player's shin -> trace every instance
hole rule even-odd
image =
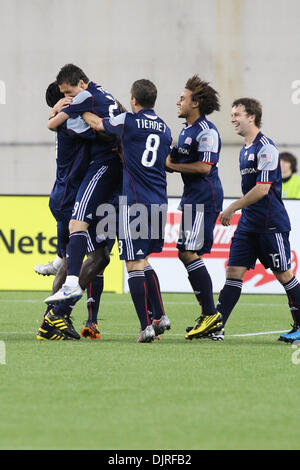
[[[67,247],[67,272],[66,285],[70,287],[75,287],[78,285],[78,281],[81,268],[84,257],[87,251],[87,233],[84,231],[77,231],[79,232],[74,232],[70,235],[70,239],[69,243]]]
[[[220,292],[219,297],[217,304],[217,311],[222,314],[222,320],[224,327],[232,311],[239,299],[241,294],[242,288],[242,281],[239,279],[231,279],[227,278],[224,287]]]
[[[104,281],[103,274],[98,274],[89,285],[87,289],[87,303],[88,317],[88,321],[95,323],[97,323],[98,319],[98,314],[101,296],[103,291]]]
[[[147,289],[147,294],[148,304],[151,304],[152,311],[154,320],[159,320],[165,313],[161,293],[159,280],[157,275],[154,269],[150,265],[146,265],[144,269],[146,283]]]
[[[185,266],[187,270],[188,274],[188,278],[197,299],[199,303],[202,307],[203,315],[213,315],[217,312],[214,303],[212,285],[211,278],[206,268],[204,263],[202,259],[198,259],[193,261]]]
[[[150,323],[147,306],[147,294],[145,278],[144,271],[142,270],[135,270],[133,271],[128,271],[128,283],[130,292],[141,326],[141,330],[144,330]]]
[[[300,285],[297,279],[293,276],[291,280],[288,283],[282,284],[286,292],[288,299],[290,309],[293,319],[295,327],[296,326],[300,326]]]

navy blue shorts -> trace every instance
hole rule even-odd
[[[158,253],[162,251],[164,243],[164,238],[167,209],[167,205],[165,205],[165,211],[159,211],[152,205],[152,215],[150,206],[143,206],[143,213],[139,213],[132,215],[131,209],[134,206],[126,205],[120,205],[120,212],[119,221],[117,229],[117,233],[119,246],[119,255],[121,260],[129,261],[143,259],[152,253]]]
[[[289,232],[279,233],[258,233],[238,231],[238,228],[235,232],[231,242],[230,252],[228,266],[240,266],[245,267],[248,269],[254,269],[257,260],[258,258],[266,269],[270,268],[273,271],[283,272],[291,268],[291,259],[289,237]]]
[[[69,242],[69,224],[71,217],[71,213],[59,212],[55,212],[55,217],[57,221],[57,254],[62,258],[66,257],[66,249]],[[94,219],[89,226],[87,233],[87,254],[94,251],[101,247],[107,246],[109,253],[110,253],[116,240],[110,239],[104,240],[97,235],[97,226],[98,220]]]
[[[72,214],[72,219],[85,222],[89,224],[96,216],[97,207],[101,204],[106,203],[111,199],[122,178],[122,166],[121,161],[117,159],[113,159],[103,166],[97,161],[92,162],[78,190]]]
[[[177,249],[181,251],[191,251],[195,252],[199,255],[210,253],[213,243],[214,237],[213,235],[216,222],[219,214],[215,212],[202,210],[196,211],[196,207],[193,205],[185,205],[182,212],[182,218],[179,233],[179,238],[177,244]],[[192,207],[190,220],[185,220],[188,209],[188,206]]]

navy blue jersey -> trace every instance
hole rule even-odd
[[[177,146],[172,149],[172,160],[176,163],[188,163],[200,161],[211,165],[211,172],[207,175],[181,173],[184,184],[184,190],[181,202],[181,207],[185,204],[205,204],[205,211],[213,211],[218,213],[222,210],[223,196],[223,190],[221,182],[218,175],[218,164],[221,147],[221,141],[219,133],[214,124],[207,120],[204,115],[191,124],[186,126],[180,133]]]
[[[167,203],[165,162],[167,157],[170,152],[170,147],[172,139],[170,130],[163,120],[158,117],[152,109],[144,109],[134,114],[129,112],[123,113],[114,118],[104,118],[103,123],[106,132],[110,134],[115,134],[120,136],[122,145],[124,170],[123,171],[123,181],[122,194],[126,196],[128,204],[140,203],[147,204],[160,204]]]
[[[77,192],[83,178],[88,168],[90,162],[89,153],[89,140],[84,139],[91,139],[92,142],[95,138],[95,135],[91,128],[83,121],[81,128],[80,138],[71,132],[69,126],[72,128],[74,123],[69,119],[58,127],[56,135],[56,161],[57,165],[56,180],[50,196],[49,206],[51,210],[68,212],[72,210]]]
[[[257,183],[271,183],[270,189],[267,195],[254,204],[242,209],[242,215],[239,222],[239,229],[244,231],[253,232],[287,232],[291,229],[288,215],[282,201],[281,196],[282,182],[278,151],[274,143],[260,132],[251,145],[247,147],[243,147],[240,152],[240,170],[242,179],[241,183],[242,191],[244,195],[250,191]]]
[[[111,94],[107,92],[100,86],[93,82],[89,82],[87,89],[81,92],[73,98],[72,103],[67,108],[63,109],[63,112],[69,115],[73,120],[73,132],[77,133],[77,123],[79,124],[78,128],[80,129],[82,125],[81,120],[82,120],[81,115],[85,112],[91,112],[102,118],[107,117],[113,117],[119,114],[118,106]],[[90,150],[92,161],[98,161],[103,164],[114,158],[118,158],[117,153],[113,150],[116,146],[117,142],[105,143],[96,140],[91,143]]]

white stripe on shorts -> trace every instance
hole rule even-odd
[[[86,209],[89,201],[97,184],[99,180],[106,171],[108,168],[108,166],[102,166],[92,178],[87,187],[83,195],[79,204],[76,219],[77,220],[83,221],[84,219]]]
[[[281,262],[281,266],[283,271],[287,270],[288,268],[284,245],[283,239],[281,233],[277,233],[275,234],[279,250],[279,253]]]
[[[187,250],[195,250],[196,248],[197,242],[197,238],[199,234],[201,228],[201,224],[203,216],[203,212],[198,212],[196,215],[195,219],[190,236],[185,248]]]
[[[133,246],[131,238],[129,222],[129,214],[130,208],[124,204],[123,209],[123,224],[125,241],[126,245],[127,255],[127,260],[134,260],[134,253]]]

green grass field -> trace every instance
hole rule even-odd
[[[0,292],[0,340],[5,342],[7,364],[0,364],[0,449],[269,449],[300,449],[298,401],[300,382],[300,366],[292,362],[292,355],[297,350],[289,345],[277,341],[278,333],[270,333],[289,329],[291,320],[285,296],[242,295],[239,303],[228,323],[224,342],[201,340],[186,341],[184,337],[185,327],[195,319],[199,310],[192,294],[163,294],[166,311],[172,321],[172,329],[163,336],[162,341],[149,344],[137,344],[138,322],[129,295],[103,294],[100,318],[102,339],[94,341],[85,338],[80,341],[38,342],[35,337],[44,309],[43,300],[47,293],[39,292]],[[74,325],[79,331],[86,318],[85,301],[81,300],[74,312]],[[269,332],[251,336],[245,334]]]

